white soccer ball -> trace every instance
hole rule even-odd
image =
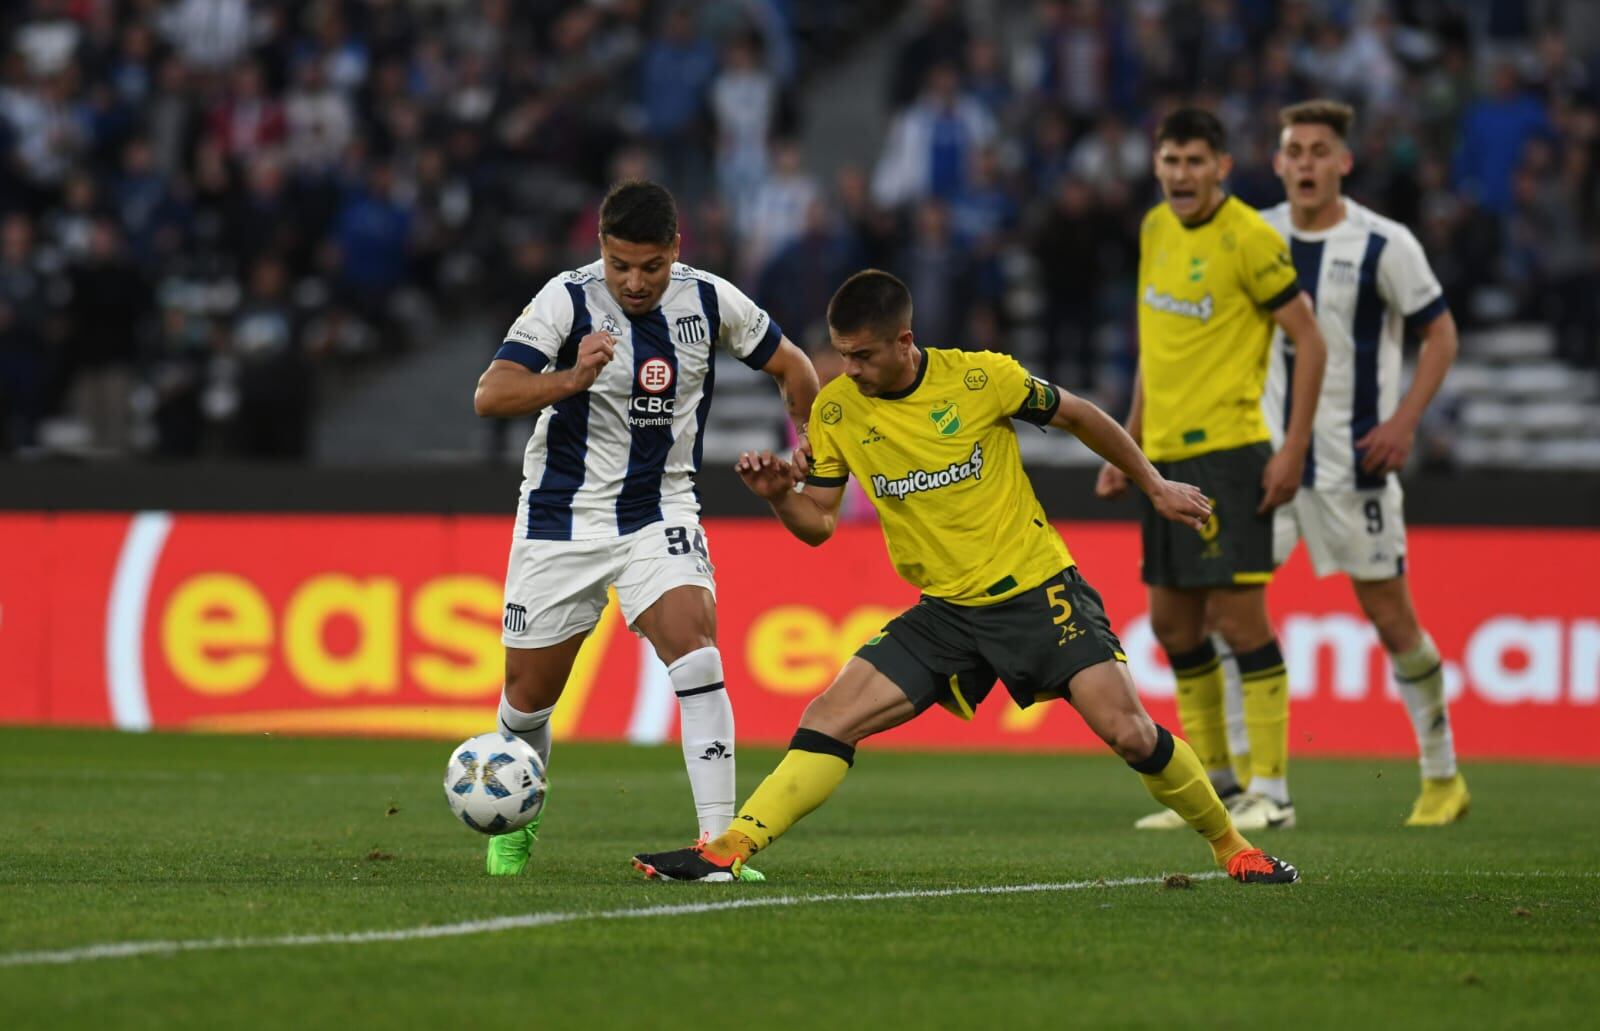
[[[463,742],[452,752],[444,780],[445,795],[452,811],[466,826],[485,834],[505,834],[525,826],[539,814],[546,796],[545,770],[534,749],[519,738],[496,731],[482,734]]]

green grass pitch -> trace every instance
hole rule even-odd
[[[646,883],[628,867],[632,851],[683,844],[694,834],[687,785],[677,749],[558,744],[551,801],[534,865],[523,878],[489,879],[482,871],[483,840],[452,820],[441,795],[447,743],[117,734],[9,728],[0,731],[0,1019],[5,1029],[142,1027],[921,1028],[1108,1027],[1366,1028],[1561,1027],[1587,1024],[1600,1009],[1600,769],[1480,763],[1466,768],[1475,804],[1464,824],[1430,832],[1400,827],[1417,784],[1409,761],[1303,761],[1292,770],[1301,827],[1256,837],[1302,869],[1301,885],[1250,889],[1219,878],[1163,888],[1162,874],[1209,870],[1209,853],[1191,833],[1134,832],[1130,823],[1152,807],[1137,778],[1111,756],[929,755],[865,749],[838,795],[755,863],[770,877],[764,886]],[[514,928],[446,936],[358,940],[346,936],[489,920],[525,916]],[[228,945],[89,959],[73,949],[122,943],[232,940]],[[747,749],[740,757],[741,797],[770,769],[777,753]],[[973,889],[1030,884],[1078,886],[991,895]],[[287,936],[328,936],[313,944],[258,944]],[[41,963],[36,953],[65,951],[70,962]]]

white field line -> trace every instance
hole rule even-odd
[[[1126,878],[979,887],[904,890],[864,893],[834,893],[803,895],[754,896],[718,901],[607,910],[534,913],[449,924],[357,932],[292,935],[273,937],[119,942],[52,951],[0,953],[0,967],[73,964],[88,961],[185,952],[332,945],[351,945],[457,937],[583,921],[668,917],[754,908],[785,907],[827,902],[858,902],[1077,891],[1088,889],[1161,884],[1162,877],[1130,877]],[[1188,874],[1192,880],[1209,880],[1224,876],[1218,871]]]
[[[761,896],[721,901],[606,910],[534,913],[449,924],[383,930],[270,937],[121,942],[50,951],[0,953],[0,968],[45,965],[66,965],[89,961],[186,952],[329,945],[354,945],[465,936],[583,921],[666,917],[751,908],[784,907],[826,902],[863,902],[967,896],[1062,892],[1163,883],[1164,877],[1133,877],[966,888],[918,889],[867,893]],[[1368,869],[1341,872],[1341,876],[1362,875],[1596,879],[1600,871]],[[1225,876],[1219,870],[1186,875],[1193,880],[1212,880]]]

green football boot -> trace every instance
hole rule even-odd
[[[537,832],[545,812],[542,807],[539,814],[526,826],[510,833],[492,836],[487,844],[486,867],[488,874],[496,876],[511,876],[520,875],[528,864],[533,843],[537,840]],[[548,793],[548,781],[545,788]]]

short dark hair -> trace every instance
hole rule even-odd
[[[836,333],[851,334],[865,330],[891,338],[910,325],[912,314],[912,298],[909,290],[903,282],[890,273],[875,269],[868,269],[853,274],[836,291],[829,303],[826,315],[828,324]]]
[[[600,233],[626,242],[670,246],[678,236],[677,208],[671,193],[661,185],[648,180],[625,180],[614,185],[603,200],[600,210]]]
[[[1227,133],[1221,121],[1211,112],[1201,108],[1187,107],[1175,110],[1162,119],[1156,132],[1156,143],[1171,142],[1180,144],[1195,140],[1203,140],[1218,155],[1227,153]]]
[[[1303,124],[1314,124],[1327,126],[1343,140],[1347,140],[1356,113],[1350,105],[1331,99],[1314,99],[1284,107],[1280,112],[1280,121],[1282,128]]]

